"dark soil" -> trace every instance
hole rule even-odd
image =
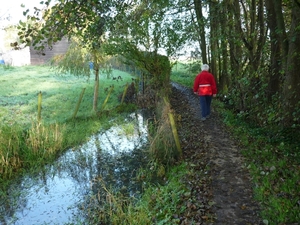
[[[184,199],[187,209],[184,215],[176,215],[181,219],[181,224],[230,225],[259,225],[263,224],[259,214],[259,205],[254,201],[252,189],[254,184],[252,182],[240,149],[224,126],[217,112],[212,109],[212,113],[210,118],[203,122],[200,119],[200,106],[198,96],[194,95],[191,89],[186,88],[173,82],[170,103],[178,119],[178,133],[180,137],[184,160],[188,162],[191,172],[185,180],[192,194]]]

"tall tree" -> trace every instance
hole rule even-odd
[[[207,54],[206,32],[205,30],[206,20],[204,16],[203,15],[203,11],[202,13],[203,8],[202,4],[202,0],[194,0],[194,6],[196,17],[197,28],[197,32],[199,36],[198,40],[199,42],[201,53],[202,58],[202,62],[206,64],[208,63]]]
[[[230,84],[229,63],[228,41],[229,25],[230,16],[228,16],[228,1],[224,1],[220,3],[220,10],[218,14],[220,17],[220,47],[219,70],[219,81],[218,88],[220,92],[226,93]]]
[[[278,30],[279,25],[278,24],[275,7],[276,4],[274,4],[273,0],[265,0],[265,2],[267,13],[267,23],[270,30],[270,66],[269,73],[268,94],[268,98],[270,99],[274,94],[279,92],[280,90],[280,80],[283,67],[282,56],[283,55],[282,46],[283,42],[277,40],[281,40]]]
[[[87,49],[90,55],[90,60],[94,63],[95,77],[94,100],[93,109],[97,111],[97,106],[99,83],[99,73],[104,53],[103,49],[109,53],[120,54],[130,59],[143,69],[156,85],[153,85],[158,88],[169,83],[170,71],[170,64],[159,55],[164,53],[168,57],[174,56],[181,48],[186,39],[183,31],[184,27],[182,24],[182,11],[175,7],[178,1],[167,1],[159,0],[155,1],[137,0],[129,0],[125,1],[121,0],[58,0],[55,5],[43,11],[36,8],[35,16],[28,16],[31,20],[35,22],[33,26],[24,23],[19,26],[21,36],[26,43],[33,44],[38,49],[43,50],[46,45],[50,46],[63,37],[71,38],[76,37],[80,46]],[[73,73],[86,72],[86,68],[80,71],[79,68],[69,63],[68,70]],[[50,6],[50,0],[43,3]],[[41,22],[38,14],[43,14]],[[103,44],[109,40],[109,45]],[[160,68],[163,64],[166,68],[164,69]]]
[[[298,1],[294,0],[291,5],[292,9],[291,22],[291,27],[289,33],[289,39],[288,37],[289,43],[288,54],[286,71],[286,75],[284,83],[284,91],[285,109],[287,113],[286,117],[286,121],[285,121],[287,125],[292,125],[295,119],[292,113],[296,111],[295,109],[300,106],[300,96],[299,92],[300,88],[300,74],[299,76],[300,66],[299,62],[300,58],[300,5]]]
[[[219,32],[219,22],[217,18],[217,16],[219,12],[219,5],[218,1],[214,0],[210,0],[209,2],[209,6],[210,32],[210,51],[211,49],[210,56],[210,67],[212,72],[216,77],[217,80],[218,76],[218,70],[219,52],[219,39],[220,39],[218,34]]]
[[[177,1],[170,2],[160,0],[162,1],[137,1],[139,4],[134,7],[122,18],[115,21],[116,27],[109,35],[109,44],[105,47],[110,54],[118,54],[122,55],[129,60],[134,62],[147,76],[151,82],[156,88],[167,87],[169,84],[169,73],[171,68],[169,64],[161,54],[163,54],[168,57],[176,56],[177,52],[181,49],[183,45],[188,38],[185,34],[184,20],[182,20],[182,10],[176,7]],[[166,68],[162,69],[163,63]]]
[[[112,9],[122,8],[122,10],[126,10],[129,5],[117,0],[112,1],[84,0],[71,0],[67,1],[63,0],[58,1],[50,7],[51,0],[40,3],[44,6],[48,6],[45,8],[39,8],[35,7],[34,15],[27,15],[27,18],[32,22],[28,23],[20,23],[19,28],[19,35],[23,42],[33,46],[38,50],[42,51],[46,46],[51,47],[56,42],[60,40],[64,37],[70,38],[75,37],[79,40],[77,43],[87,49],[87,50],[91,55],[91,59],[94,64],[95,76],[94,101],[93,106],[94,111],[97,111],[98,94],[99,86],[99,72],[101,64],[101,57],[99,54],[103,41],[103,37],[107,29],[108,24],[112,21],[115,13]],[[73,73],[90,73],[84,66],[81,71],[74,62],[73,66],[68,67],[69,71]],[[29,10],[26,10],[23,15],[28,14]]]

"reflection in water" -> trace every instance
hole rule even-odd
[[[125,120],[123,125],[119,125],[91,137],[90,141],[76,148],[68,150],[65,154],[58,159],[56,163],[48,167],[37,175],[29,175],[23,178],[10,187],[7,198],[1,199],[0,214],[0,224],[24,224],[28,225],[33,224],[59,224],[84,222],[84,212],[81,211],[86,208],[82,205],[87,204],[87,197],[95,193],[99,192],[99,185],[95,185],[93,181],[101,178],[106,187],[112,188],[118,190],[126,191],[128,195],[134,195],[140,191],[140,184],[133,182],[136,175],[137,170],[147,162],[146,153],[141,149],[146,149],[147,141],[147,116],[142,114],[146,112],[133,113]],[[134,129],[129,134],[125,134],[124,129],[124,125],[133,125]]]

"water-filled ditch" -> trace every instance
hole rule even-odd
[[[40,173],[27,175],[16,181],[7,191],[7,199],[1,199],[0,214],[0,224],[30,225],[45,224],[79,224],[77,223],[85,224],[85,215],[91,196],[97,194],[99,187],[99,179],[106,187],[121,191],[131,196],[138,195],[141,189],[141,183],[137,182],[135,178],[139,168],[144,166],[147,162],[147,154],[143,151],[147,150],[148,139],[147,126],[147,121],[149,117],[149,113],[144,111],[140,111],[130,115],[123,123],[112,127],[108,130],[104,131],[92,136],[88,142],[77,147],[68,150],[53,164],[48,166]]]

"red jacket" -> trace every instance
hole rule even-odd
[[[193,91],[198,93],[198,95],[210,95],[217,94],[217,89],[215,80],[212,74],[207,71],[203,71],[197,75],[194,82]]]

